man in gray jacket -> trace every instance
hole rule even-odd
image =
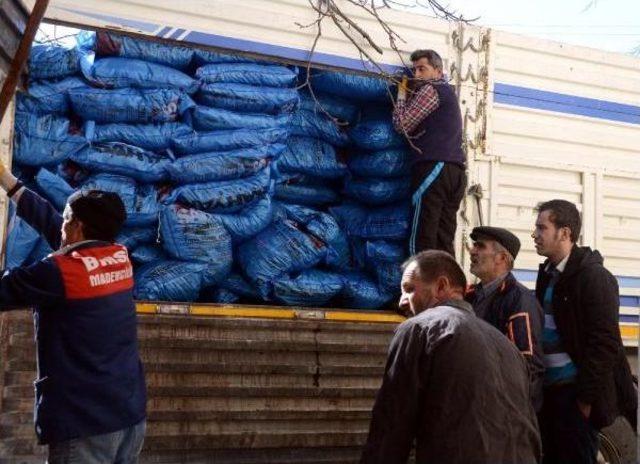
[[[441,251],[432,250],[419,253],[405,262],[401,288],[400,306],[415,315],[398,327],[391,343],[383,381],[374,406],[368,439],[360,463],[375,464],[406,463],[415,440],[417,463],[478,464],[534,464],[540,460],[541,447],[536,418],[529,396],[529,382],[525,361],[513,344],[496,329],[475,316],[472,308],[463,298],[466,282],[463,271],[450,255]]]

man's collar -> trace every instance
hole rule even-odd
[[[76,242],[72,244],[66,245],[65,247],[61,248],[53,253],[51,253],[55,256],[60,255],[65,255],[75,250],[87,247],[87,246],[95,244],[104,244],[109,243],[104,241],[96,240],[83,240],[85,241]]]
[[[478,284],[477,289],[481,289],[484,294],[486,295],[491,293],[499,287],[501,283],[502,283],[509,273],[507,272],[486,284],[482,283]]]
[[[445,301],[438,305],[439,306],[447,306],[462,310],[467,311],[473,314],[473,308],[471,304],[462,299],[450,299]]]
[[[568,253],[556,266],[555,264],[555,269],[560,273],[562,273],[565,269],[571,253]],[[552,266],[553,266],[551,262],[550,260],[545,268],[545,272],[549,272]]]

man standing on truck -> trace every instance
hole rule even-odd
[[[55,252],[33,265],[7,270],[0,279],[0,310],[33,307],[37,349],[38,378],[35,383],[35,428],[40,444],[48,444],[48,463],[135,463],[143,443],[146,412],[146,387],[138,350],[136,313],[132,293],[133,287],[132,268],[126,248],[113,242],[126,218],[126,213],[121,199],[114,193],[97,191],[77,192],[70,195],[62,218],[48,202],[25,187],[0,163],[0,185],[16,204],[17,214],[43,235]]]
[[[598,251],[576,245],[582,228],[580,214],[574,204],[564,200],[552,200],[540,204],[533,237],[538,254],[548,258],[540,267],[536,284],[536,295],[543,307],[545,315],[543,346],[545,367],[543,405],[539,417],[543,443],[544,463],[597,463],[598,431],[613,422],[619,414],[624,414],[635,427],[637,401],[618,326],[619,298],[617,280],[603,265],[603,259]]]
[[[444,79],[442,59],[434,50],[415,50],[410,56],[414,76],[408,98],[406,86],[400,85],[397,102],[393,115],[393,122],[397,131],[407,137],[413,149],[414,155],[412,171],[412,202],[414,210],[409,247],[410,254],[429,249],[439,249],[454,255],[453,241],[456,229],[457,213],[466,188],[465,157],[463,149],[461,112],[454,88]]]
[[[470,253],[470,272],[480,279],[480,283],[470,287],[464,298],[472,305],[476,315],[496,328],[511,340],[524,357],[527,362],[531,386],[531,397],[535,410],[539,410],[542,404],[542,383],[544,371],[541,341],[544,320],[542,310],[532,291],[517,281],[512,272],[516,258],[521,246],[519,239],[511,232],[502,228],[486,226],[474,227],[470,236],[474,243]]]
[[[401,286],[400,306],[415,315],[399,325],[391,342],[384,377],[373,410],[368,439],[360,463],[373,464],[406,463],[415,439],[417,463],[478,464],[533,464],[539,461],[541,448],[535,413],[530,401],[529,384],[525,361],[515,347],[497,330],[475,316],[470,304],[462,299],[466,284],[465,274],[451,255],[438,250],[429,250],[412,257],[405,263]]]

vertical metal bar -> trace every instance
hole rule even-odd
[[[20,43],[13,59],[11,65],[0,92],[0,122],[1,122],[12,98],[19,80],[21,72],[28,58],[31,45],[50,0],[37,0],[33,8],[28,20]]]

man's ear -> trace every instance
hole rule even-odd
[[[447,293],[450,286],[450,283],[448,277],[441,275],[436,280],[436,294],[439,298]]]

